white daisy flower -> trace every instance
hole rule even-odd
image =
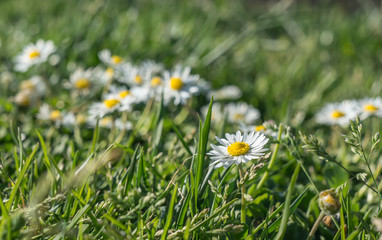
[[[232,123],[252,124],[257,120],[260,118],[260,113],[258,109],[244,102],[239,102],[241,103],[230,103],[226,105],[225,109],[225,113],[228,117],[228,121]]]
[[[240,126],[241,130],[250,132],[251,131],[259,132],[264,134],[266,136],[273,139],[277,139],[278,135],[278,132],[277,127],[274,123],[273,121],[266,121],[259,125],[250,125],[240,124]],[[282,134],[280,138],[284,138],[286,134]]]
[[[222,167],[227,168],[234,163],[238,165],[244,163],[254,159],[258,159],[265,154],[268,149],[263,147],[266,145],[269,139],[263,134],[259,132],[246,132],[242,135],[240,131],[237,131],[236,134],[225,133],[226,139],[222,139],[215,137],[217,141],[222,145],[218,146],[211,144],[212,150],[207,154],[211,156],[210,158],[212,161],[209,167],[217,168]]]
[[[147,84],[151,84],[151,81],[154,85],[159,83],[154,82],[162,79],[156,79],[152,82],[153,77],[158,77],[159,69],[153,62],[143,62],[145,63],[139,66],[134,66],[128,63],[116,67],[116,71],[118,71],[121,75],[117,80],[121,82],[130,86],[142,86]]]
[[[88,119],[88,117],[86,114],[78,113],[76,114],[72,112],[70,112],[66,114],[63,116],[62,122],[62,125],[67,126],[82,125],[86,123]]]
[[[130,90],[125,87],[120,87],[113,85],[111,86],[110,87],[110,92],[106,95],[105,99],[116,99],[120,101],[120,105],[118,109],[118,111],[129,111],[131,110],[134,103],[142,102],[141,101],[141,100],[137,94],[138,94],[134,89],[130,89]]]
[[[357,110],[360,115],[361,120],[363,120],[370,116],[373,116],[382,117],[382,98],[378,97],[376,98],[365,98],[358,101],[357,100],[356,107],[357,105]]]
[[[111,67],[115,67],[120,65],[125,63],[123,62],[125,62],[123,58],[117,55],[112,55],[111,51],[107,49],[100,51],[98,54],[100,60],[106,65]]]
[[[53,42],[49,40],[50,41],[45,41],[40,39],[35,43],[37,44],[29,44],[23,49],[22,53],[15,57],[15,70],[21,72],[26,72],[31,66],[35,65],[40,64],[47,61],[49,56],[56,51],[56,48]]]
[[[207,95],[208,99],[210,99],[212,95],[216,101],[219,100],[235,100],[239,99],[242,95],[242,91],[238,87],[233,85],[229,85],[217,90],[212,91]]]
[[[121,106],[121,101],[119,97],[117,96],[113,96],[113,98],[106,98],[103,102],[93,103],[89,108],[89,114],[91,118],[95,118],[99,117],[101,118],[108,114],[118,111]]]
[[[197,75],[190,75],[191,69],[190,67],[182,68],[179,64],[174,69],[174,71],[170,72],[166,71],[164,74],[164,90],[163,88],[164,103],[167,105],[172,100],[176,106],[180,104],[184,105],[187,101],[187,100],[200,91],[200,89],[196,83],[200,77]]]
[[[77,68],[70,76],[70,80],[68,85],[67,83],[68,88],[74,89],[86,94],[95,89],[101,85],[101,82],[99,78],[94,71],[90,68],[85,70],[81,68]]]
[[[345,126],[349,124],[349,120],[352,120],[356,118],[357,114],[356,105],[355,101],[354,101],[347,100],[339,103],[330,103],[325,106],[319,111],[317,112],[316,117],[316,122],[321,124],[330,125],[338,125]]]
[[[34,76],[30,78],[30,79],[22,81],[20,84],[20,91],[29,91],[30,93],[30,94],[40,97],[44,96],[46,92],[46,86],[41,76]]]
[[[53,110],[49,105],[45,104],[43,104],[40,108],[38,113],[36,117],[41,120],[44,121],[50,121],[56,124],[54,125],[58,128],[61,124],[63,119],[63,117],[66,113],[59,110]]]
[[[211,121],[222,121],[224,117],[224,113],[223,113],[221,104],[219,103],[213,103],[211,111]],[[209,105],[208,105],[201,107],[201,112],[204,117],[205,118],[206,118],[208,111]]]
[[[113,118],[109,116],[108,117],[104,117],[99,120],[99,127],[103,128],[107,128],[110,129],[114,126],[116,129],[121,130],[131,130],[132,128],[132,123],[128,121],[123,121],[123,120],[119,118],[115,120],[113,120]],[[89,127],[94,128],[96,127],[96,119],[89,119],[88,124]]]
[[[23,91],[19,91],[15,96],[14,99],[13,99],[16,104],[22,107],[28,107],[30,106],[38,100],[38,97],[30,92],[29,90],[21,90]]]

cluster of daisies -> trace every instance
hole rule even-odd
[[[362,120],[372,116],[382,117],[382,99],[378,97],[376,98],[366,98],[358,100],[345,100],[341,102],[335,103],[330,103],[323,107],[316,115],[316,122],[321,124],[330,125],[337,125],[344,126],[348,125],[350,120],[354,120],[358,116]]]
[[[16,104],[22,107],[35,106],[40,106],[36,116],[39,121],[54,123],[57,128],[63,126],[86,125],[94,128],[99,118],[99,127],[115,128],[121,130],[132,130],[133,124],[123,117],[123,113],[131,113],[136,106],[143,105],[153,101],[162,101],[165,106],[186,105],[194,95],[202,94],[208,98],[213,96],[217,102],[212,107],[212,121],[227,121],[236,125],[245,133],[243,134],[239,131],[235,134],[226,134],[226,139],[215,138],[224,146],[211,145],[213,149],[210,153],[213,167],[228,167],[233,163],[240,164],[262,156],[268,150],[264,147],[268,141],[268,137],[274,137],[275,133],[272,121],[259,124],[260,116],[260,111],[254,107],[243,102],[226,102],[226,100],[237,100],[243,94],[237,86],[226,86],[218,90],[210,90],[210,84],[196,75],[191,73],[191,68],[178,65],[171,70],[166,70],[163,65],[152,61],[146,61],[138,66],[128,61],[124,57],[113,54],[110,50],[101,50],[98,55],[102,65],[86,69],[68,64],[69,79],[65,80],[58,80],[55,85],[37,74],[19,84],[18,92],[13,99]],[[60,59],[56,53],[57,49],[52,41],[39,40],[34,44],[29,44],[24,49],[15,59],[15,70],[21,72],[27,72],[34,67],[34,73],[38,72],[42,65],[48,62],[53,66]],[[57,104],[54,108],[41,100],[49,93],[54,93],[55,87],[61,91],[67,89],[71,99],[83,98],[90,100],[85,108],[76,106],[76,111],[65,110]],[[206,114],[208,107],[201,108],[202,114]],[[224,104],[218,103],[225,100]]]

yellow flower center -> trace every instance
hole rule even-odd
[[[332,117],[338,119],[336,118],[340,118],[346,115],[342,112],[337,110],[336,110],[332,112]]]
[[[248,144],[244,142],[235,142],[227,147],[227,149],[228,153],[232,156],[239,156],[244,154],[247,153],[250,148]]]
[[[78,124],[82,124],[86,123],[87,118],[86,115],[80,114],[79,113],[76,117],[76,121]]]
[[[337,201],[333,198],[331,194],[327,193],[323,193],[322,195],[321,193],[321,197],[324,202],[329,205],[333,205],[337,204]]]
[[[123,59],[119,56],[115,55],[114,54],[111,58],[111,59],[114,64],[118,64],[122,62]]]
[[[110,109],[111,108],[120,103],[120,101],[116,99],[106,99],[108,100],[104,100],[103,102],[106,107]]]
[[[101,126],[105,127],[106,126],[112,122],[112,118],[110,117],[104,117],[106,118],[102,118],[99,123],[100,125]]]
[[[32,60],[33,59],[40,56],[40,53],[36,50],[35,50],[31,52],[30,51],[29,56]]]
[[[61,114],[59,110],[55,110],[51,112],[50,114],[50,118],[53,122],[54,121],[61,119]]]
[[[155,77],[151,79],[151,85],[152,87],[156,87],[160,85],[162,85],[162,81],[160,77]]]
[[[368,112],[372,112],[372,113],[378,110],[379,110],[379,108],[371,104],[367,104],[364,106],[364,110]]]
[[[135,77],[134,81],[138,84],[142,84],[142,78],[138,75],[136,76]]]
[[[75,87],[78,89],[86,89],[90,87],[90,85],[91,85],[89,80],[85,78],[82,78],[78,79],[75,83]]]
[[[235,114],[234,115],[234,119],[237,120],[243,120],[244,118],[244,114],[237,113]]]
[[[33,91],[35,89],[35,85],[32,81],[28,80],[21,82],[20,88],[23,90],[29,90]]]
[[[119,93],[119,95],[122,99],[123,98],[124,98],[130,94],[130,91],[126,90],[122,91]]]
[[[105,71],[108,76],[111,77],[114,75],[114,69],[112,68],[107,68],[106,71]]]
[[[175,90],[180,90],[183,86],[183,81],[179,78],[173,77],[175,78],[171,78],[170,81],[170,87]]]
[[[256,126],[255,127],[255,131],[265,131],[266,129],[267,128],[263,125],[258,125]]]

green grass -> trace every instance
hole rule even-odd
[[[372,223],[372,218],[381,218],[381,148],[374,136],[382,126],[379,118],[369,118],[362,122],[362,131],[357,130],[360,123],[354,123],[348,128],[325,127],[315,123],[314,114],[327,103],[347,99],[379,96],[381,92],[382,13],[369,2],[361,3],[352,11],[331,3],[311,6],[293,3],[289,6],[278,4],[261,5],[242,1],[157,1],[153,0],[131,1],[78,1],[72,0],[58,1],[2,0],[0,4],[0,184],[0,239],[260,239],[306,239],[321,211],[317,204],[318,192],[332,188],[339,189],[341,206],[330,227],[320,224],[314,235],[316,239],[379,239],[381,235]],[[199,118],[200,108],[211,101],[201,96],[194,98],[187,108],[167,108],[160,101],[142,106],[129,116],[134,125],[133,130],[125,132],[100,128],[58,128],[35,119],[42,101],[61,109],[82,111],[90,102],[99,99],[101,92],[92,93],[88,98],[73,98],[69,90],[63,88],[62,84],[71,74],[70,66],[75,63],[86,68],[99,65],[98,52],[105,47],[137,64],[146,59],[152,59],[170,68],[177,63],[191,66],[193,72],[210,82],[215,89],[228,85],[237,85],[244,92],[240,100],[259,108],[263,120],[273,119],[282,129],[283,138],[270,144],[273,156],[253,178],[247,178],[244,183],[247,194],[245,224],[242,224],[238,166],[209,170],[210,159],[206,155],[215,136],[223,137],[223,133],[236,131],[239,127],[228,123],[217,124],[209,118]],[[58,65],[25,73],[13,72],[13,59],[25,45],[40,38],[54,41],[61,59]],[[13,100],[21,81],[38,73],[54,85],[41,101],[27,108],[17,106]],[[243,165],[243,171],[250,173],[253,162]],[[367,173],[366,179],[360,178],[360,173]]]

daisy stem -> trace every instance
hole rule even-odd
[[[245,191],[245,184],[243,180],[243,183],[241,185],[241,198],[242,202],[241,209],[241,223],[245,224],[246,222],[246,208]],[[244,171],[242,167],[242,163],[241,163],[238,165],[239,169],[239,173],[240,177],[239,181],[241,182],[244,177]]]
[[[307,238],[307,240],[309,240],[313,239],[313,237],[318,228],[321,221],[325,215],[323,211],[322,210],[318,217],[316,221],[311,229],[311,230]]]
[[[270,170],[273,166],[277,155],[280,147],[281,136],[282,134],[283,128],[282,124],[279,124],[279,129],[277,138],[277,142],[271,158],[267,168],[265,171],[265,172],[259,183],[256,187],[256,190],[262,189],[261,188],[265,182],[269,175],[269,172]]]

